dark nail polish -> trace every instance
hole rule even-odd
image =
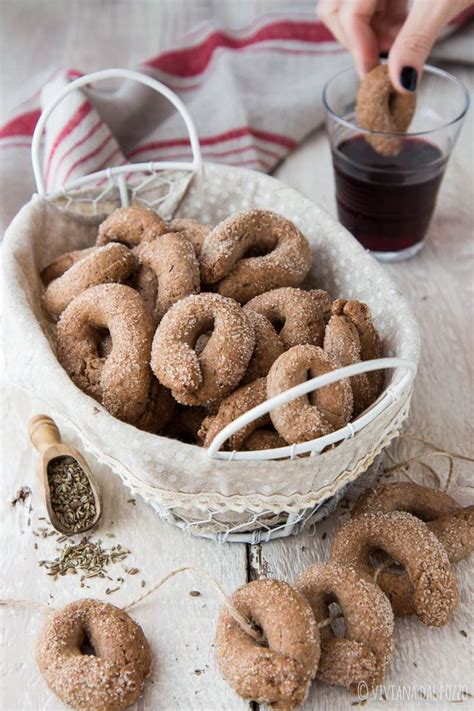
[[[412,92],[415,91],[417,83],[417,71],[414,67],[406,66],[401,69],[400,75],[400,83],[404,89]]]
[[[388,59],[388,51],[384,51],[379,53],[379,58],[382,59]]]

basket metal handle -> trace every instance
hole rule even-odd
[[[207,450],[208,457],[232,461],[241,460],[262,460],[286,458],[293,458],[297,455],[308,452],[321,452],[326,446],[354,436],[357,432],[369,424],[392,403],[411,385],[417,370],[416,362],[406,359],[391,357],[364,361],[340,368],[308,380],[280,393],[251,409],[233,421],[218,433]],[[327,435],[302,443],[266,450],[230,452],[219,451],[221,446],[237,431],[275,408],[288,403],[297,398],[348,377],[372,371],[393,368],[402,368],[407,371],[398,383],[392,388],[386,389],[381,398],[362,415],[342,428]]]
[[[153,171],[166,169],[199,170],[202,163],[201,151],[197,132],[192,119],[186,107],[178,96],[161,82],[147,75],[127,69],[115,68],[98,71],[78,78],[65,87],[47,106],[42,113],[36,125],[32,140],[31,157],[34,176],[38,193],[42,196],[46,194],[40,157],[40,143],[47,119],[65,97],[79,87],[98,81],[117,78],[133,80],[147,86],[162,95],[170,101],[184,120],[189,136],[193,157],[192,163],[175,161],[171,162],[154,162],[130,164],[106,169],[71,182],[68,187],[77,187],[93,178],[99,179],[104,176],[117,175],[133,172]]]

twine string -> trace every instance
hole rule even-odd
[[[333,614],[335,615],[330,615],[326,618],[320,621],[317,625],[319,629],[322,629],[332,624],[332,622],[333,622],[338,619],[341,619],[345,616],[341,614]]]
[[[172,571],[145,593],[134,600],[123,608],[126,611],[135,606],[147,598],[165,584],[170,579],[179,574],[186,572],[196,572],[206,578],[211,584],[223,605],[227,608],[228,612],[247,634],[259,643],[263,642],[264,638],[246,618],[238,611],[215,578],[205,571],[196,567],[187,566]]]
[[[473,489],[474,487],[468,485],[460,487],[457,483],[457,479],[454,475],[454,463],[456,459],[469,462],[474,462],[474,458],[455,452],[445,450],[430,442],[422,438],[407,433],[400,436],[400,439],[408,439],[422,444],[430,448],[430,451],[420,453],[399,463],[388,449],[386,454],[392,466],[385,470],[385,474],[390,475],[397,471],[401,471],[407,479],[413,483],[418,483],[413,478],[408,471],[408,467],[412,464],[418,464],[428,471],[429,471],[435,483],[435,489],[440,490],[446,493],[455,485],[459,489]],[[448,473],[444,484],[438,471],[424,460],[442,458],[447,459],[448,463]]]
[[[422,444],[430,448],[430,451],[419,454],[409,458],[399,463],[388,449],[386,454],[392,465],[385,470],[385,474],[391,474],[399,470],[413,483],[417,483],[408,472],[408,467],[412,464],[418,464],[430,472],[435,482],[435,488],[447,492],[454,483],[458,489],[474,489],[473,485],[459,486],[454,475],[454,460],[458,459],[469,462],[474,462],[474,458],[468,456],[442,449],[433,443],[408,433],[400,435],[400,439],[405,438]],[[168,581],[177,575],[186,572],[196,572],[207,579],[232,617],[247,634],[258,643],[264,643],[264,635],[257,630],[253,624],[238,611],[215,578],[204,570],[190,566],[186,566],[172,571],[163,577],[159,582],[137,598],[122,608],[126,611],[142,602],[159,589]],[[45,603],[21,599],[5,598],[0,600],[0,606],[18,606],[44,608],[50,611],[58,609]],[[448,472],[444,486],[440,475],[425,459],[444,458],[448,460]],[[389,559],[381,562],[374,570],[374,582],[376,583],[381,572],[393,564],[393,560]],[[318,623],[318,628],[323,629],[334,621],[343,617],[341,614],[331,615]]]
[[[191,566],[187,566],[171,571],[155,585],[146,592],[122,608],[126,612],[145,600],[159,589],[167,582],[175,576],[185,572],[196,572],[206,578],[211,584],[223,605],[224,605],[232,617],[247,634],[259,644],[264,643],[264,635],[258,632],[252,624],[238,611],[215,578],[205,571]],[[6,606],[10,605],[41,608],[45,608],[51,611],[58,609],[43,603],[34,601],[19,599],[6,598],[0,600],[0,606]],[[340,614],[332,615],[318,623],[318,627],[321,629],[329,625],[335,620],[344,616]]]
[[[376,585],[380,574],[386,569],[390,567],[395,562],[391,559],[387,559],[389,560],[382,561],[379,565],[374,568],[373,573],[373,580]]]
[[[19,606],[41,608],[45,608],[50,611],[56,609],[54,607],[44,603],[22,599],[4,598],[0,600],[0,606]]]

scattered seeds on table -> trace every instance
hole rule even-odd
[[[112,579],[108,576],[108,566],[125,561],[131,551],[119,545],[113,546],[108,549],[104,548],[100,539],[94,542],[88,537],[82,537],[78,543],[69,542],[62,546],[58,547],[58,556],[52,560],[42,560],[37,564],[45,568],[49,576],[62,576],[68,574],[81,573],[80,584],[86,579],[95,577]]]
[[[19,489],[16,493],[15,497],[12,499],[10,503],[12,507],[15,507],[18,502],[23,505],[31,494],[31,488],[24,486]],[[31,505],[29,510],[31,511]]]

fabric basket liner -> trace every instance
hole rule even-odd
[[[244,511],[295,511],[325,500],[359,475],[398,432],[409,408],[410,389],[356,435],[319,455],[292,459],[248,462],[211,460],[205,449],[141,431],[114,418],[98,403],[77,388],[56,360],[53,328],[42,312],[40,300],[42,289],[39,273],[46,264],[64,252],[91,246],[96,238],[97,226],[107,213],[120,204],[117,193],[107,193],[107,203],[97,203],[99,214],[91,215],[91,201],[70,198],[65,209],[63,198],[53,202],[37,195],[18,213],[6,233],[4,249],[4,291],[7,374],[16,385],[33,393],[42,400],[46,411],[67,421],[77,432],[85,448],[111,467],[133,490],[163,506],[176,506],[184,510]],[[303,286],[328,290],[332,296],[357,299],[368,303],[383,342],[385,356],[395,356],[419,362],[419,330],[411,309],[387,273],[352,237],[342,226],[300,193],[265,175],[240,168],[205,163],[201,171],[179,193],[179,199],[166,201],[159,211],[166,220],[173,216],[193,217],[204,223],[215,224],[234,212],[255,207],[273,210],[294,221],[310,242],[313,254],[313,266]],[[402,370],[386,371],[386,387],[402,379]],[[147,199],[153,198],[153,187],[148,187]]]

